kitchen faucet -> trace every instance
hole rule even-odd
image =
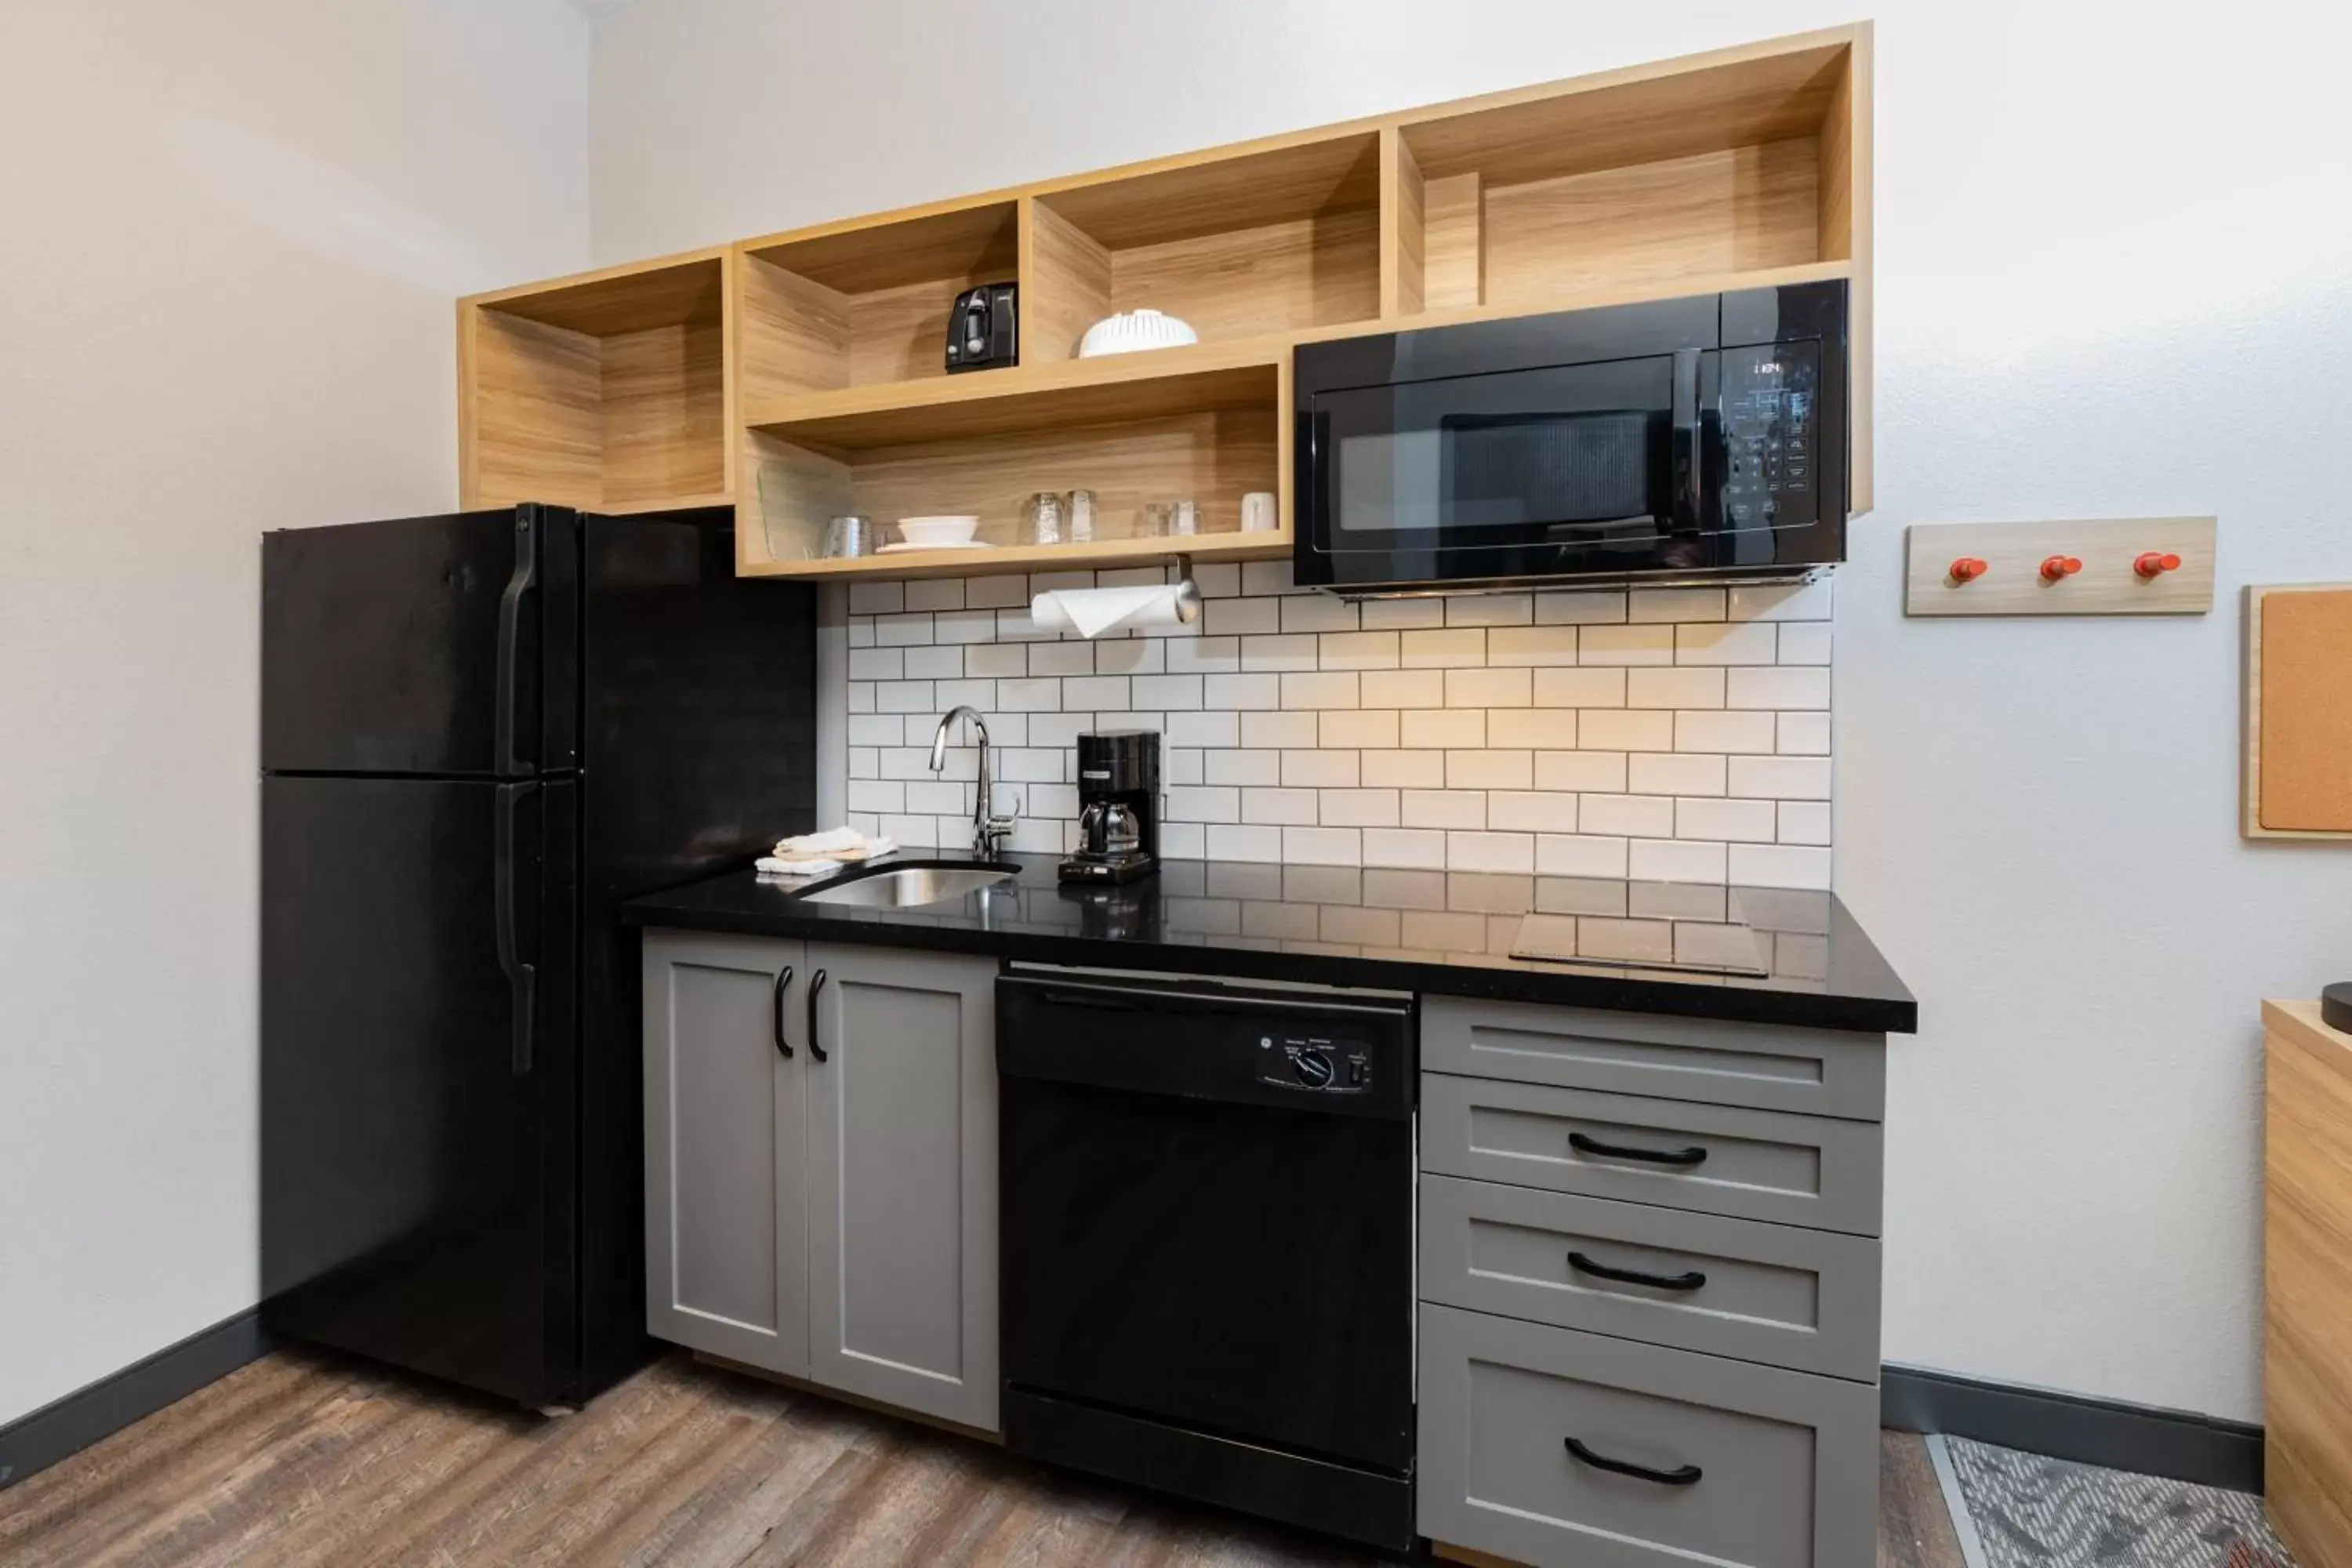
[[[991,815],[992,784],[988,731],[982,715],[968,705],[958,705],[941,717],[935,731],[929,762],[930,770],[938,773],[945,766],[945,751],[952,726],[959,718],[969,718],[978,736],[978,775],[973,819],[972,853],[983,858],[992,858],[1000,852],[1002,842],[1013,830],[1013,817]]]

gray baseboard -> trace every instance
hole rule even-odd
[[[1986,1382],[1924,1369],[1887,1364],[1882,1373],[1882,1426],[1962,1437],[2059,1458],[2258,1494],[2263,1489],[2263,1438],[2261,1426],[2027,1386]]]
[[[0,1489],[5,1489],[206,1385],[268,1352],[273,1342],[258,1323],[257,1310],[249,1310],[193,1335],[142,1361],[74,1392],[0,1427]]]

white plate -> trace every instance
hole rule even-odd
[[[910,542],[894,542],[879,546],[875,554],[889,554],[940,550],[984,550],[995,547],[989,541],[972,540],[946,544],[921,544]]]

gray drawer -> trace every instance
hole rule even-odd
[[[1423,1074],[1422,1169],[1425,1172],[1870,1236],[1878,1234],[1881,1220],[1882,1131],[1876,1124],[1430,1073]],[[1665,1163],[1605,1152],[1612,1149],[1682,1156],[1689,1163]]]
[[[1686,1568],[1696,1561],[1774,1568],[1874,1568],[1876,1546],[1878,1392],[1871,1386],[1430,1305],[1421,1308],[1418,1526],[1424,1536],[1546,1568]],[[1633,1464],[1664,1475],[1694,1467],[1698,1476],[1684,1486],[1613,1472],[1591,1459]],[[1590,1458],[1570,1452],[1572,1438]]]
[[[1884,1118],[1885,1037],[1882,1035],[1691,1019],[1431,995],[1423,1000],[1422,1059],[1429,1070],[1875,1121]]]
[[[1444,1176],[1428,1176],[1420,1186],[1419,1277],[1423,1300],[1459,1307],[1874,1384],[1880,1370],[1880,1243],[1864,1237]],[[1674,1283],[1659,1287],[1613,1278],[1603,1270],[1647,1274]]]

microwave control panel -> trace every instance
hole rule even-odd
[[[1815,342],[1793,342],[1773,344],[1721,351],[1719,410],[1725,464],[1721,500],[1724,526],[1734,531],[1805,526],[1816,521],[1820,509],[1816,418],[1821,346]]]

